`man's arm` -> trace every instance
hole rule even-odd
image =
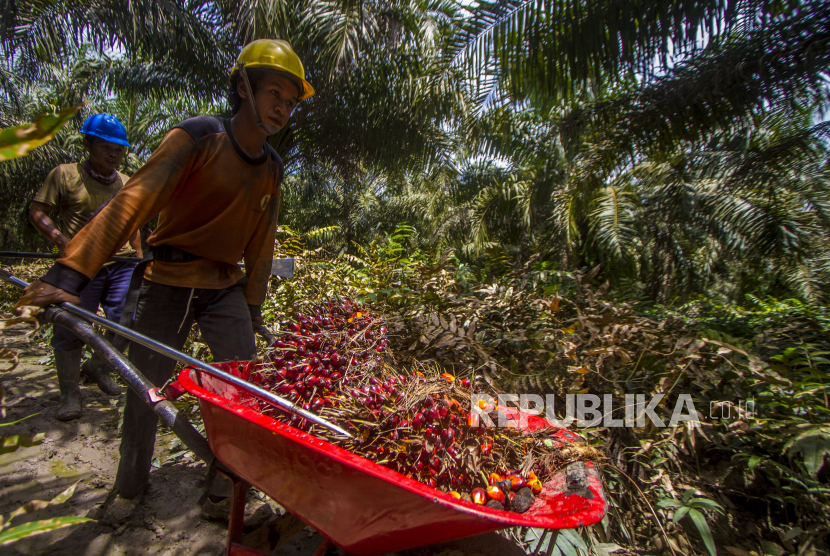
[[[139,258],[143,258],[140,229],[137,229],[129,241],[129,245],[136,251],[136,256]]]
[[[69,242],[69,238],[62,234],[49,215],[52,211],[54,207],[42,202],[33,201],[28,214],[29,220],[41,234],[58,247],[60,257],[65,256],[65,249]]]
[[[103,266],[135,233],[142,226],[158,213],[168,202],[170,198],[189,173],[198,152],[196,143],[187,132],[181,129],[174,129],[169,133],[146,163],[110,201],[104,209],[75,235],[66,247],[64,256],[39,280],[31,284],[24,291],[29,292],[40,291],[30,303],[42,307],[65,300],[65,296],[76,297]]]

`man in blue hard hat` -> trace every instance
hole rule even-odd
[[[84,162],[60,165],[52,170],[34,198],[29,211],[29,219],[39,232],[56,245],[60,256],[64,256],[66,247],[72,237],[86,224],[99,208],[124,186],[129,178],[115,169],[122,163],[125,148],[129,146],[125,128],[117,118],[108,114],[97,114],[87,118],[80,131],[84,138],[83,143],[88,156]],[[79,384],[84,343],[65,328],[54,326],[52,343],[60,390],[60,404],[56,416],[58,420],[66,421],[80,418],[82,403]],[[96,313],[101,305],[108,319],[118,323],[135,263],[111,262],[106,264],[80,293],[81,307]],[[97,382],[100,389],[110,395],[119,395],[120,389],[102,360],[93,357],[84,366],[84,371]],[[141,257],[140,235],[138,230],[116,255],[127,257]],[[58,225],[49,216],[57,208]]]

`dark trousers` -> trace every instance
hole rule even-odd
[[[96,314],[99,304],[103,309],[108,320],[118,323],[120,319],[132,272],[136,265],[135,263],[115,263],[101,269],[91,282],[80,292],[81,307]],[[51,344],[55,351],[63,352],[83,348],[84,342],[66,328],[59,326],[54,326]]]
[[[177,350],[182,350],[194,320],[198,323],[201,334],[210,349],[215,361],[245,361],[255,359],[256,347],[250,314],[244,294],[243,282],[222,290],[194,289],[161,285],[144,280],[139,294],[134,330]],[[156,415],[136,393],[129,389],[123,421],[120,459],[115,486],[120,495],[131,499],[148,483],[158,419]],[[177,362],[133,342],[129,349],[129,360],[154,384],[160,388],[171,376]]]

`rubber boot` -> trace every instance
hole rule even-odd
[[[57,419],[63,421],[78,419],[81,415],[82,402],[79,385],[80,375],[80,362],[82,354],[82,348],[69,351],[55,351],[54,356],[60,390],[60,405],[56,415]]]
[[[83,375],[88,377],[95,381],[101,391],[111,396],[121,395],[121,389],[111,374],[111,370],[101,358],[94,354],[84,363],[81,369]]]

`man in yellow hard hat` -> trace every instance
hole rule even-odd
[[[33,304],[43,307],[65,301],[78,303],[78,293],[139,227],[159,215],[158,226],[148,239],[153,260],[145,267],[135,314],[134,330],[180,351],[195,320],[216,361],[251,360],[257,355],[252,323],[262,323],[260,307],[265,299],[274,248],[283,166],[281,159],[265,140],[285,126],[298,102],[312,96],[315,92],[305,78],[303,65],[288,43],[280,40],[258,40],[244,46],[231,73],[230,104],[234,115],[228,119],[204,115],[176,124],[155,152],[101,212],[68,243],[63,257],[39,280],[30,285],[25,292],[37,292]],[[129,391],[125,410],[119,464],[115,488],[122,498],[133,499],[148,483],[158,418],[134,391]],[[130,345],[130,361],[159,388],[171,377],[176,362],[137,344]],[[245,266],[244,275],[236,264],[243,259]]]

